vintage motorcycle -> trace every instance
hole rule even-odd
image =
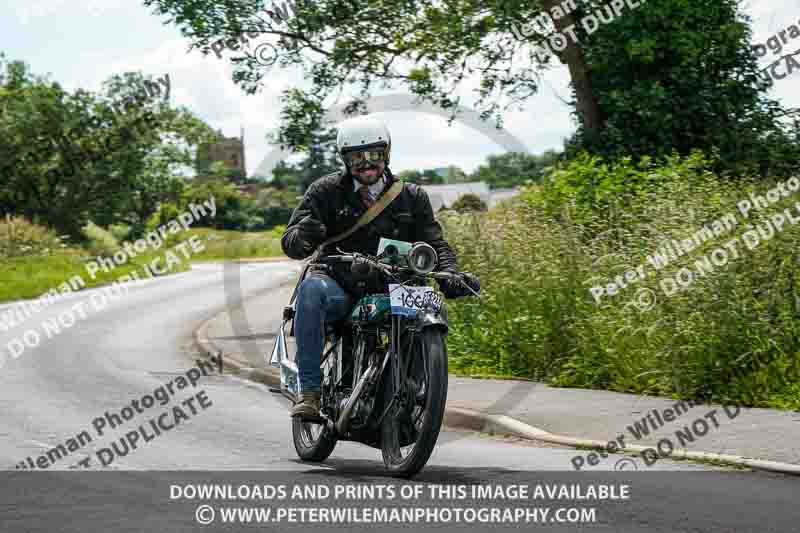
[[[445,339],[448,329],[446,308],[442,299],[428,283],[433,279],[461,279],[459,274],[434,271],[438,259],[435,250],[428,244],[381,239],[377,256],[339,251],[340,255],[329,255],[310,265],[323,269],[335,262],[350,263],[352,272],[359,276],[378,274],[388,284],[388,293],[368,294],[362,297],[345,320],[326,326],[326,340],[321,361],[322,374],[320,420],[292,418],[294,444],[299,457],[306,461],[324,461],[331,454],[339,440],[356,441],[382,450],[384,464],[390,473],[399,477],[411,477],[424,467],[434,449],[443,419],[448,385],[448,359]],[[298,367],[288,356],[285,337],[285,326],[294,316],[294,308],[287,307],[268,363],[280,370],[280,392],[294,403],[299,396]]]

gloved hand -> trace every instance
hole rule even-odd
[[[322,242],[323,242],[327,234],[327,229],[323,223],[315,219],[310,214],[299,221],[297,225],[298,238],[302,241],[304,248],[309,249],[315,248]]]
[[[463,284],[467,284],[475,293],[480,292],[480,282],[476,275],[466,272],[461,272],[459,275],[463,281],[456,279],[441,280],[439,284],[444,296],[448,299],[453,299],[474,294]]]

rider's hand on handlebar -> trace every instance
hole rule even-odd
[[[471,295],[480,292],[481,286],[478,277],[468,272],[460,272],[457,278],[453,278],[439,281],[440,288],[447,299],[452,299]]]
[[[298,238],[303,242],[306,248],[314,248],[324,241],[327,234],[327,229],[323,223],[315,219],[310,214],[297,223]]]

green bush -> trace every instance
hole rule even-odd
[[[585,157],[556,169],[540,187],[531,187],[507,206],[485,213],[443,218],[449,241],[458,252],[460,266],[481,276],[484,299],[465,298],[451,304],[450,365],[455,372],[530,377],[562,386],[596,388],[775,407],[800,407],[800,292],[795,280],[799,262],[800,227],[788,223],[774,236],[751,250],[743,244],[736,247],[739,255],[701,277],[695,263],[735,238],[742,240],[748,224],[765,225],[764,213],[775,214],[800,200],[799,192],[746,219],[737,210],[737,203],[754,191],[763,194],[774,184],[724,181],[710,172],[701,153],[685,158],[674,157],[662,163],[622,161],[605,167]],[[658,270],[647,259],[667,241],[684,239],[729,213],[736,215],[736,226]],[[613,296],[604,295],[597,303],[589,290],[644,264],[645,280],[632,282]],[[694,273],[694,282],[683,290],[668,294],[660,284],[685,268]]]
[[[101,256],[108,257],[112,256],[121,249],[120,245],[111,233],[90,221],[83,229],[83,234],[87,240],[85,247],[88,252],[94,256]]]
[[[0,218],[0,257],[5,258],[48,255],[67,247],[57,235],[50,229],[30,222],[22,217],[13,217],[7,214],[5,218]]]
[[[109,226],[109,231],[114,238],[118,242],[123,242],[129,239],[131,235],[131,226],[123,224],[116,224]]]
[[[177,205],[171,202],[161,203],[158,209],[147,221],[145,225],[145,230],[151,231],[172,221],[177,219],[181,211]]]
[[[459,212],[472,211],[486,211],[488,208],[485,202],[482,201],[479,196],[469,193],[471,194],[465,194],[461,196],[455,201],[451,207],[454,210]]]

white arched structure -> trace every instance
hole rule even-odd
[[[365,102],[367,112],[371,113],[376,112],[411,111],[432,114],[447,119],[452,115],[450,111],[427,102],[420,102],[416,97],[406,94],[390,94],[371,97]],[[528,149],[521,140],[507,131],[493,126],[480,118],[479,114],[473,110],[459,106],[457,115],[454,120],[481,133],[510,152],[519,152],[528,153]],[[291,155],[290,151],[276,147],[265,156],[255,171],[255,175],[267,176],[278,163]],[[332,107],[326,114],[324,122],[335,124],[347,118],[343,111],[349,102]]]

